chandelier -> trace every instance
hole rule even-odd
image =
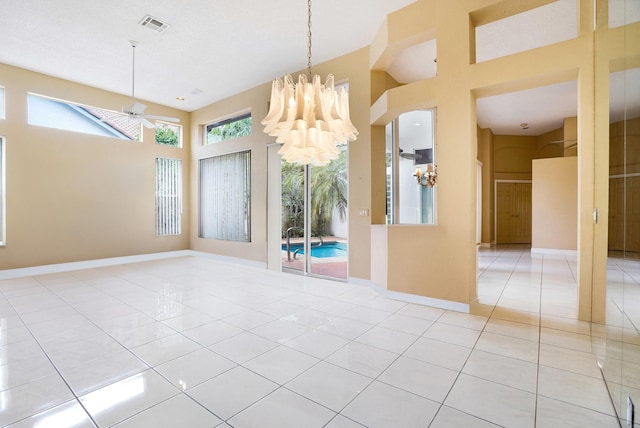
[[[343,86],[336,91],[333,75],[329,74],[323,85],[319,75],[311,76],[311,0],[308,0],[308,75],[301,74],[296,85],[291,75],[287,75],[282,79],[278,78],[273,81],[269,110],[267,115],[262,121],[265,133],[276,138],[276,142],[283,145],[278,152],[287,162],[305,165],[325,165],[339,157],[341,150],[337,147],[355,139],[359,133],[350,120],[348,94]]]

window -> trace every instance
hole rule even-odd
[[[182,126],[156,121],[155,136],[156,144],[169,146],[176,147],[182,147]]]
[[[6,212],[5,205],[6,207],[5,188],[6,190],[5,181],[5,142],[4,138],[0,136],[0,246],[6,245],[5,236],[5,217]]]
[[[4,104],[5,106],[4,99],[4,88],[0,86],[0,120],[1,120],[5,118],[4,111]]]
[[[205,141],[205,145],[245,136],[250,134],[252,127],[252,120],[251,113],[245,114],[211,124],[206,126]]]
[[[158,158],[156,160],[156,235],[160,236],[173,235],[179,235],[181,231],[182,197],[182,162],[180,159]]]
[[[250,201],[251,197],[250,186],[250,169],[251,163],[250,150],[203,159],[200,160],[200,228],[199,237],[244,242],[250,242]]]
[[[28,94],[28,123],[34,125],[115,138],[137,141],[141,141],[141,124],[117,112],[97,108],[53,99],[33,94]]]
[[[387,224],[435,224],[435,204],[436,188],[418,184],[414,173],[419,166],[425,172],[430,164],[435,164],[435,110],[419,110],[402,114],[395,120],[386,126],[386,154],[387,166],[386,170],[387,188]]]

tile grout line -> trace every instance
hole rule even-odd
[[[5,295],[4,291],[0,290],[8,304],[10,305],[20,320],[27,329],[29,333],[54,369],[56,373],[74,397],[73,399],[51,406],[36,413],[33,413],[24,418],[9,423],[13,424],[30,418],[38,414],[40,414],[53,409],[57,407],[74,401],[79,404],[93,424],[97,427],[99,426],[93,417],[88,411],[75,392],[62,374],[59,368],[53,361],[38,339],[36,337],[30,327],[24,321],[21,314],[16,311],[15,307]],[[58,297],[57,295],[50,290],[35,277],[27,277],[33,279],[50,293]],[[79,314],[84,317],[84,314],[82,314],[75,308],[65,301],[66,304]],[[44,376],[38,379],[46,377]]]
[[[545,258],[542,254],[540,265],[540,284],[539,301],[538,314],[539,318],[538,329],[538,345],[536,371],[536,392],[535,397],[534,420],[534,427],[537,426],[538,414],[539,383],[540,377],[540,359],[542,339],[542,304],[543,284],[544,270]]]
[[[429,425],[430,428],[435,420],[443,406],[461,375],[473,352],[476,348],[477,344],[485,330],[488,323],[500,299],[501,298],[508,283],[516,269],[518,261],[513,265],[513,268],[509,274],[509,276],[506,280],[501,292],[486,321],[472,348],[457,374],[456,377],[447,393],[443,399],[437,411]],[[496,257],[484,271],[488,270],[490,266],[497,262],[500,257]],[[486,420],[474,415],[470,415],[472,416],[490,423],[498,425],[493,422]],[[466,414],[463,410],[454,409]],[[518,260],[522,257],[522,253],[518,258]]]
[[[136,374],[117,380],[94,390],[89,391],[82,395],[90,394],[98,390],[109,386],[149,370],[153,371],[164,379],[177,389],[178,393],[147,408],[141,410],[127,417],[127,418],[117,422],[118,424],[158,405],[181,394],[187,395],[192,401],[198,402],[183,391],[176,387],[163,375],[157,371],[155,367],[150,365],[139,356],[129,347],[122,343],[93,320],[87,317],[84,313],[79,311],[75,306],[59,296],[55,292],[50,290],[47,286],[38,281],[36,277],[32,277],[52,294],[61,299],[71,308],[90,323],[116,342],[125,350],[134,357],[147,366],[147,368]],[[99,426],[91,414],[86,408],[78,396],[54,363],[40,343],[35,337],[28,326],[25,323],[25,325],[34,339],[38,344],[60,377],[67,386],[75,398],[76,400],[85,411],[93,423],[97,426]],[[141,289],[142,290],[151,291],[131,281],[127,278],[115,274],[104,272],[111,277],[123,280]],[[144,313],[139,309],[130,305],[120,298],[107,293],[109,296],[134,309],[139,313]],[[103,291],[102,290],[82,279],[77,279],[86,286],[99,291]],[[180,334],[189,340],[191,340],[180,332],[167,326],[177,334]],[[217,417],[217,415],[207,408],[203,406],[201,406],[210,413]],[[201,349],[207,349],[209,348],[194,341],[196,343],[201,346]],[[156,322],[161,322],[152,317],[151,318]],[[156,339],[145,343],[149,343],[160,339]],[[193,351],[184,355],[187,355],[197,351]],[[36,415],[31,415],[24,419],[26,419]],[[159,280],[163,279],[154,275]],[[168,361],[171,361],[180,357],[177,357]],[[161,295],[161,293],[151,292]]]

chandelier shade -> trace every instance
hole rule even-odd
[[[301,74],[296,85],[290,75],[273,81],[269,112],[261,123],[265,126],[264,132],[276,138],[276,142],[283,144],[279,152],[287,162],[301,164],[324,165],[339,157],[341,151],[337,146],[356,139],[358,132],[350,120],[348,94],[345,88],[339,88],[336,92],[333,75],[329,75],[323,85],[320,76],[315,75],[310,83],[306,74]]]
[[[262,122],[266,134],[276,137],[276,142],[282,144],[279,153],[286,162],[305,165],[325,165],[339,157],[341,150],[337,147],[357,138],[358,132],[350,119],[348,94],[345,88],[341,87],[336,91],[333,75],[329,74],[323,85],[319,75],[311,76],[311,0],[308,0],[308,76],[304,74],[299,75],[297,85],[290,74],[281,79],[277,78],[273,82],[269,110]]]

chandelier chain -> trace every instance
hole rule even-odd
[[[307,63],[309,79],[310,78],[312,77],[311,67],[312,67],[311,57],[312,55],[312,33],[311,29],[312,23],[311,19],[312,15],[311,8],[311,0],[308,0],[308,30],[307,34],[308,38],[308,45],[307,43],[308,51],[308,65]]]

